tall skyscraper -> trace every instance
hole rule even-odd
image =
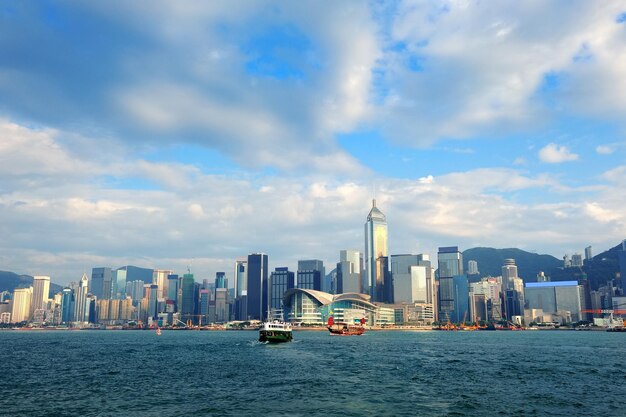
[[[77,290],[75,294],[75,301],[74,320],[77,322],[87,322],[89,319],[89,310],[87,305],[88,285],[88,278],[86,274],[84,274],[79,282]]]
[[[354,250],[340,250],[340,261],[337,265],[336,293],[361,293],[362,267],[362,261],[361,252]]]
[[[585,261],[589,261],[592,260],[593,257],[592,252],[592,246],[589,246],[585,248]]]
[[[167,287],[169,283],[168,278],[169,275],[173,274],[173,271],[169,270],[159,270],[157,269],[153,271],[152,284],[158,285],[158,299],[167,299],[168,289]]]
[[[124,269],[118,269],[111,272],[112,276],[112,297],[123,300],[126,298],[127,275],[127,271]]]
[[[185,321],[192,319],[195,312],[195,285],[194,274],[188,273],[183,275],[182,281],[180,290],[182,290],[182,298],[180,304],[179,310],[181,313],[181,315]]]
[[[269,298],[268,289],[268,257],[266,254],[259,253],[255,254],[249,254],[247,262],[247,315],[249,319],[256,320],[264,320],[268,313]]]
[[[14,290],[12,301],[11,322],[15,323],[19,323],[24,321],[28,321],[31,317],[31,306],[33,294],[33,287],[29,287],[27,288],[19,288]]]
[[[74,321],[74,291],[70,288],[64,288],[62,292],[61,303],[61,321],[64,325]]]
[[[177,300],[178,289],[179,277],[177,274],[170,274],[167,279],[168,281],[167,292],[166,299],[174,301],[175,304]]]
[[[45,309],[49,297],[50,277],[48,276],[34,276],[33,283],[33,291],[31,307],[31,315],[35,311]]]
[[[226,288],[226,283],[225,272],[216,272],[215,285],[215,289],[220,288]]]
[[[322,285],[325,274],[325,269],[322,260],[298,260],[297,280],[296,284],[297,288],[310,289],[319,291],[323,291]]]
[[[522,279],[518,277],[518,271],[514,259],[505,259],[502,268],[502,288],[504,299],[504,306],[503,317],[510,320],[514,316],[519,316],[524,314],[524,298],[523,283]]]
[[[468,263],[468,274],[471,275],[477,275],[479,274],[478,265],[477,261],[473,260],[469,260]]]
[[[281,314],[283,310],[283,305],[282,301],[284,295],[287,290],[294,288],[295,280],[294,273],[290,271],[285,267],[278,267],[271,273],[270,280],[271,291],[270,292],[270,306],[272,318],[280,320],[284,319],[283,315]]]
[[[235,297],[241,297],[247,289],[247,258],[245,259],[240,259],[235,261],[234,274],[234,279]]]
[[[455,276],[459,276],[463,275],[463,262],[462,255],[457,246],[450,247],[440,247],[438,253],[439,298],[439,321],[453,320],[453,314],[455,306],[455,288],[453,280]]]
[[[91,281],[89,284],[90,292],[98,299],[110,299],[112,290],[112,273],[111,268],[105,267],[98,267],[96,268],[92,268]]]
[[[376,207],[376,200],[373,200],[372,207],[368,215],[365,225],[365,269],[364,280],[362,284],[362,291],[371,295],[373,301],[385,301],[379,299],[381,295],[386,293],[384,287],[389,284],[385,282],[386,275],[383,267],[388,264],[379,259],[388,256],[388,236],[386,216]]]

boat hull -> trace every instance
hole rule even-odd
[[[260,330],[259,337],[259,342],[266,343],[283,343],[290,342],[293,340],[292,331],[264,330]]]
[[[331,335],[346,336],[356,336],[361,335],[365,332],[365,328],[362,326],[357,326],[338,324],[334,324],[327,327]]]

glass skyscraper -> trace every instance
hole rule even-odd
[[[272,317],[280,320],[285,318],[280,314],[283,310],[283,297],[287,290],[294,288],[294,273],[290,271],[285,267],[278,267],[271,273],[270,280],[270,284],[271,288],[270,293],[270,305]]]
[[[384,294],[388,293],[385,289],[385,285],[390,285],[390,282],[386,282],[388,275],[384,269],[388,264],[388,262],[381,262],[380,258],[388,257],[388,235],[386,217],[376,206],[376,199],[372,203],[372,208],[369,213],[365,225],[365,273],[361,288],[363,292],[371,296],[373,301],[384,301]]]
[[[451,247],[440,247],[438,253],[439,298],[439,321],[453,320],[453,312],[455,308],[455,290],[453,281],[455,276],[463,275],[463,261],[461,253],[455,245]]]
[[[253,320],[264,320],[268,312],[269,295],[268,294],[268,256],[265,254],[258,253],[256,254],[249,254],[247,262],[247,318]]]

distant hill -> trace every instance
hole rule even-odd
[[[5,291],[13,292],[17,288],[25,288],[33,284],[33,277],[28,275],[19,275],[13,272],[5,271],[0,271],[0,292]],[[63,287],[59,285],[50,282],[50,293],[49,298],[53,297],[58,292],[62,291]]]
[[[479,247],[466,250],[463,253],[464,270],[467,271],[468,260],[474,260],[478,263],[478,267],[481,277],[488,276],[501,276],[501,269],[504,264],[504,259],[510,258],[514,259],[518,268],[518,274],[526,282],[536,282],[536,276],[541,270],[548,274],[555,268],[562,266],[562,261],[550,255],[533,253],[514,248],[498,249],[492,248]]]
[[[622,250],[620,244],[593,257],[590,261],[585,261],[583,267],[569,268],[565,269],[561,267],[553,269],[550,273],[551,279],[555,281],[577,280],[586,278],[589,282],[591,289],[595,290],[609,281],[615,279],[619,269],[618,251]]]

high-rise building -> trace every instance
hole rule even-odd
[[[247,289],[247,258],[245,259],[240,259],[235,261],[234,272],[234,279],[235,297],[241,297]]]
[[[169,270],[163,270],[155,269],[153,271],[152,284],[158,285],[158,298],[162,299],[166,299],[168,294],[168,289],[167,287],[169,283],[168,278],[169,275],[173,274],[173,271]]]
[[[193,315],[195,314],[195,285],[194,274],[188,273],[183,275],[180,290],[182,296],[180,304],[180,309],[181,315],[185,321],[188,320],[193,319]]]
[[[468,269],[467,273],[470,275],[478,275],[479,273],[478,266],[478,262],[474,260],[469,260],[468,263]]]
[[[226,288],[227,284],[225,276],[225,272],[216,272],[215,285],[215,289],[220,288]]]
[[[126,299],[127,275],[127,271],[124,269],[118,269],[111,272],[112,278],[112,297],[122,300]]]
[[[35,311],[45,309],[49,297],[50,277],[48,276],[33,276],[33,290],[31,308],[31,315]]]
[[[514,259],[504,259],[504,264],[502,267],[502,290],[504,301],[503,318],[510,320],[515,316],[524,316],[524,299],[523,280],[518,275],[518,270]]]
[[[257,253],[248,255],[247,264],[247,318],[253,320],[264,320],[268,313],[269,298],[268,289],[268,258],[267,254]]]
[[[27,288],[19,288],[14,290],[13,295],[12,301],[11,320],[14,323],[18,323],[30,320],[31,316],[31,306],[33,294],[33,287],[29,287]]]
[[[88,286],[88,278],[86,274],[84,274],[78,284],[78,287],[75,293],[75,300],[74,321],[79,322],[87,322],[89,319],[89,309],[87,304]]]
[[[215,321],[218,323],[222,323],[226,322],[230,320],[229,313],[229,292],[227,288],[215,288]]]
[[[90,292],[98,299],[110,299],[112,290],[112,273],[111,268],[105,267],[98,267],[96,268],[92,268],[91,280],[89,284]]]
[[[433,289],[428,287],[433,281],[428,279],[430,275],[429,267],[425,265],[420,265],[421,260],[419,255],[391,255],[391,270],[394,294],[393,299],[394,303],[403,304],[432,304],[432,299]]]
[[[589,261],[592,260],[593,257],[592,252],[592,246],[589,246],[585,248],[585,261]]]
[[[297,280],[296,285],[297,288],[317,290],[318,291],[322,291],[323,278],[325,277],[325,269],[322,260],[298,260]]]
[[[456,322],[464,322],[471,319],[469,308],[469,283],[466,275],[458,275],[453,277],[454,306],[453,313],[451,316],[451,321]]]
[[[167,288],[167,293],[165,298],[168,300],[172,300],[175,304],[177,300],[179,277],[177,274],[169,274],[167,280],[168,281]]]
[[[583,262],[582,255],[578,253],[576,253],[572,255],[571,262],[571,266],[574,267],[581,267],[583,266]]]
[[[158,304],[159,288],[157,284],[149,284],[148,307],[148,317],[151,317],[153,319],[158,319]]]
[[[525,288],[525,298],[528,303],[528,307],[530,311],[540,310],[545,315],[560,315],[566,322],[571,321],[573,322],[585,319],[582,310],[584,307],[584,290],[582,285],[579,285],[577,281],[561,281],[559,282],[548,282],[526,283]],[[542,321],[536,317],[530,317],[531,320]]]
[[[65,287],[62,292],[61,303],[61,322],[64,324],[68,324],[74,320],[74,291],[70,288]]]
[[[462,255],[457,246],[440,247],[438,253],[438,275],[439,279],[438,298],[438,304],[439,312],[438,317],[439,321],[443,321],[452,320],[455,307],[455,294],[454,277],[463,275],[463,262]]]
[[[340,261],[337,265],[336,269],[337,273],[335,289],[337,294],[348,293],[361,293],[362,267],[363,260],[359,251],[353,250],[340,250]]]
[[[293,272],[289,271],[287,267],[278,267],[271,273],[270,280],[270,306],[272,318],[280,320],[284,320],[283,313],[283,297],[286,291],[295,287],[294,282],[295,278]]]
[[[376,200],[373,200],[371,209],[368,215],[365,225],[365,269],[364,280],[362,284],[362,291],[370,295],[373,301],[386,301],[379,298],[390,292],[384,288],[392,283],[384,282],[389,276],[383,268],[383,264],[388,264],[388,262],[381,262],[378,258],[388,257],[388,233],[386,217],[376,206]]]

